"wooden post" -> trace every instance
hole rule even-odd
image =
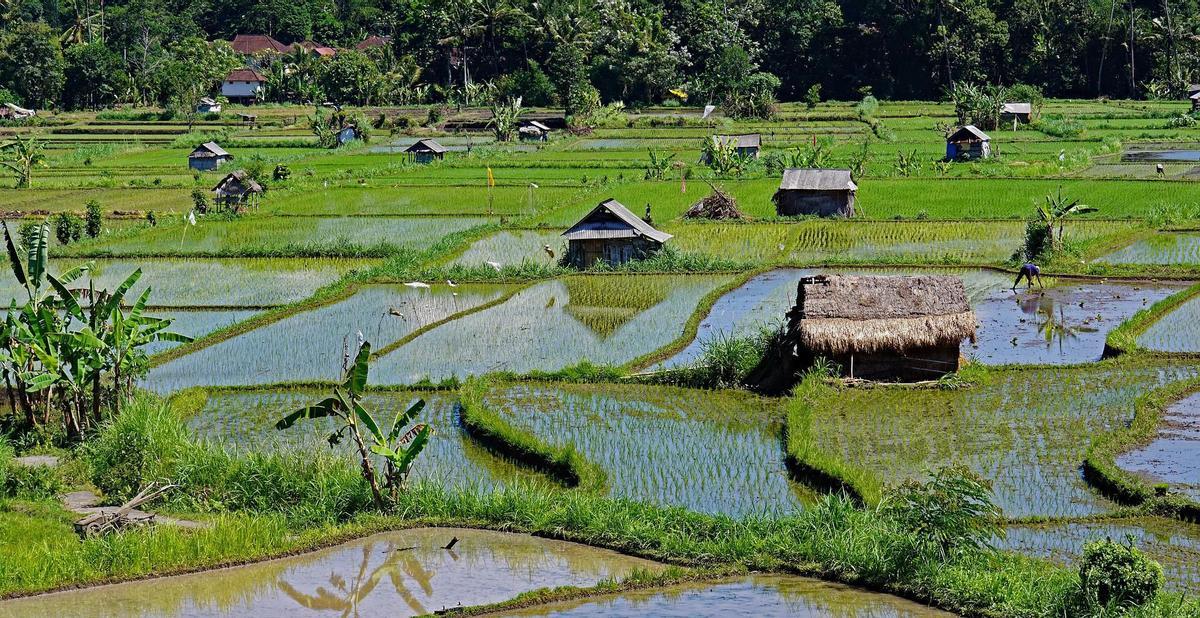
[[[849,376],[852,380],[854,377],[854,356],[855,355],[851,354],[850,359],[850,367]]]

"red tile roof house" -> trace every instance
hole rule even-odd
[[[371,35],[356,45],[355,49],[361,51],[374,47],[390,45],[390,37],[384,36]]]
[[[231,47],[238,53],[244,55],[254,55],[263,52],[271,52],[283,54],[289,52],[289,47],[281,43],[268,35],[255,35],[237,34],[230,42]]]
[[[249,68],[240,68],[232,71],[223,82],[221,88],[221,94],[231,101],[247,104],[255,102],[258,92],[265,87],[266,78],[256,70]]]
[[[293,51],[301,49],[305,50],[318,57],[334,57],[338,51],[334,48],[322,45],[313,41],[306,41],[308,40],[292,44],[288,50]]]

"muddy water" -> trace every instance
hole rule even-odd
[[[1200,392],[1176,402],[1166,410],[1156,436],[1150,444],[1119,456],[1116,461],[1119,467],[1139,475],[1154,483],[1167,483],[1173,490],[1184,494],[1195,500],[1200,500]]]
[[[263,618],[277,616],[407,616],[431,613],[444,608],[500,602],[532,589],[567,585],[590,586],[606,578],[623,578],[636,568],[659,569],[658,564],[582,545],[514,534],[463,529],[431,528],[381,534],[303,556],[204,573],[136,582],[0,602],[0,618],[55,616],[63,618],[223,616]],[[460,539],[451,550],[441,549],[454,537]]]
[[[657,590],[639,591],[594,599],[547,605],[500,615],[515,616],[579,616],[600,617],[649,616],[690,618],[696,616],[787,616],[797,618],[811,618],[835,616],[853,616],[857,618],[893,618],[948,617],[952,614],[889,595],[869,592],[843,585],[805,578],[780,576],[755,576],[729,582],[690,584]]]

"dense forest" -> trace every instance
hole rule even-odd
[[[860,98],[865,94],[892,99],[939,99],[956,82],[1035,85],[1049,96],[1175,97],[1195,78],[1200,61],[1200,6],[1193,0],[260,0],[3,0],[0,99],[34,107],[101,107],[116,103],[168,104],[200,86],[213,91],[229,68],[244,61],[222,43],[237,34],[268,34],[285,44],[309,40],[348,51],[331,58],[296,58],[288,64],[264,64],[271,82],[265,100],[327,98],[349,103],[424,103],[470,95],[465,84],[489,84],[496,91],[523,95],[526,104],[586,105],[587,100],[622,101],[629,105],[687,99],[693,104],[773,97],[783,100]],[[388,38],[384,49],[353,50],[369,34]]]

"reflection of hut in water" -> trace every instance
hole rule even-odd
[[[568,296],[567,304],[563,307],[563,311],[598,335],[602,339],[606,339],[643,312],[666,300],[669,289],[658,281],[635,277],[589,276],[565,278],[563,282]]]
[[[959,369],[961,341],[975,335],[976,317],[970,307],[962,281],[956,276],[854,276],[833,275],[802,278],[798,286],[796,306],[787,313],[788,323],[779,343],[750,375],[749,382],[768,392],[781,392],[791,387],[798,372],[810,366],[820,357],[838,364],[843,375],[856,378],[912,381],[934,379]]]
[[[647,222],[639,218],[614,199],[608,199],[597,206],[563,234],[568,241],[567,263],[576,268],[586,268],[603,261],[611,266],[617,266],[636,259],[643,259],[658,251],[672,236],[656,229]]]

